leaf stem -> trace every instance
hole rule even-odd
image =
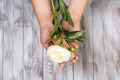
[[[51,5],[52,3],[52,6],[53,16],[56,16],[55,5],[54,4],[54,0],[52,0]]]

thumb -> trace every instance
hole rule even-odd
[[[72,26],[66,21],[65,20],[61,20],[61,23],[64,29],[69,30],[75,31],[79,31],[80,29],[80,21],[76,20],[73,19],[74,26]]]
[[[50,39],[52,31],[53,31],[53,27],[52,23],[48,24],[44,25],[46,26],[41,26],[40,33],[40,39],[42,44],[46,49],[50,46],[48,42],[46,42]]]

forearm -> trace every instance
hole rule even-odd
[[[51,6],[49,1],[51,0],[32,0],[32,2],[34,9],[35,12],[38,20],[41,26],[43,26],[47,24],[48,24],[48,22],[52,21],[52,17],[51,14],[52,16],[51,10]]]
[[[89,0],[70,0],[70,4],[68,6],[68,10],[69,10],[71,15],[72,15],[73,18],[78,18],[79,19],[80,17],[80,20],[82,16],[88,1]]]

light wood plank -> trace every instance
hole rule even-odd
[[[11,79],[12,80],[13,78],[12,71],[13,73],[13,53],[12,55],[13,51],[13,22],[12,24],[13,20],[13,0],[4,0],[3,3],[3,14],[4,24],[3,22],[4,28],[4,45],[3,50],[4,48],[3,61],[3,80],[10,80]]]
[[[40,31],[39,24],[36,17],[34,17],[34,21],[33,34],[33,61],[32,62],[33,66],[32,71],[34,76],[33,79],[34,80],[34,78],[37,80],[43,80],[43,52],[42,54],[43,49],[41,44],[40,41]]]
[[[32,79],[33,77],[32,70],[33,66],[32,62],[33,58],[33,48],[34,50],[33,43],[33,31],[34,23],[33,25],[34,19],[33,12],[33,8],[31,4],[30,0],[23,0],[24,2],[23,1],[24,5],[24,11],[23,9],[24,13],[24,25],[23,23],[24,27],[24,46],[23,44],[24,48],[24,62],[23,60],[24,64],[24,80],[34,80]],[[35,52],[34,54],[36,54]],[[34,60],[36,60],[35,58]]]
[[[120,0],[115,0],[111,2],[113,3],[112,6],[112,16],[113,30],[113,39],[114,37],[113,48],[112,49],[114,53],[113,52],[114,58],[114,80],[119,80],[120,78],[120,44],[119,46],[120,40]]]
[[[74,64],[73,69],[74,67],[74,75],[73,80],[84,80],[83,73],[84,75],[83,71],[84,67],[83,69],[83,64],[86,64],[84,63],[83,62],[83,57],[84,59],[83,54],[85,54],[83,48],[83,44],[79,44],[79,47],[76,53],[77,53],[79,57],[78,61]],[[85,78],[85,80],[86,80],[86,79]]]
[[[84,43],[80,44],[80,47],[77,52],[78,52],[79,58],[79,59],[75,65],[74,63],[74,80],[93,80],[93,45],[92,47],[93,43],[93,32],[92,34],[93,30],[93,26],[92,22],[93,24],[92,19],[93,19],[92,16],[93,18],[92,13],[92,0],[89,0],[88,3],[87,7],[83,16],[83,30],[85,27],[86,32],[85,37],[88,38]]]
[[[105,59],[104,44],[104,37],[103,34],[104,36],[104,32],[103,28],[104,30],[103,25],[103,8],[104,10],[105,6],[103,6],[103,0],[102,1],[96,0],[94,0],[93,5],[93,41],[94,55],[94,80],[108,80],[107,77],[107,71],[106,70],[107,68],[105,64],[106,64]]]
[[[3,39],[4,39],[3,34],[3,0],[0,0],[0,80],[2,80],[3,76],[3,64],[2,66],[3,60],[3,56],[2,58],[3,54],[3,44],[4,46],[3,42],[4,44]]]
[[[68,62],[66,63],[65,64],[65,65],[63,69],[62,76],[62,80],[73,80],[74,79],[73,72],[74,74],[73,69],[74,71],[73,67],[73,63],[69,62]]]
[[[0,30],[0,79],[2,80],[2,74],[3,70],[1,69],[3,69],[3,65],[2,64],[3,60],[1,59],[3,59],[2,54],[3,56],[3,29],[2,31],[3,26]]]
[[[32,52],[33,54],[32,49],[32,41],[33,35],[32,26],[33,25],[24,23],[24,58],[23,62],[24,66],[23,64],[24,68],[23,66],[24,72],[24,79],[27,80],[31,80],[32,74],[31,75],[32,63],[32,55],[33,57]],[[26,17],[25,16],[25,18],[26,18]]]
[[[13,10],[14,17],[14,21],[13,22],[14,26],[13,30],[14,34],[13,39],[13,79],[16,80],[23,80],[23,0],[14,0],[14,12]]]
[[[85,45],[83,45],[83,50],[84,50],[83,54],[82,58],[83,57],[82,63],[83,71],[83,80],[95,80],[93,78],[94,74],[93,69],[93,62],[94,58],[93,53],[93,20],[92,22],[93,18],[93,17],[92,13],[93,15],[92,8],[93,8],[92,5],[93,0],[89,0],[88,6],[85,12],[84,19],[83,17],[84,22],[83,20],[83,26],[85,26],[85,28],[86,32],[85,37],[88,38],[85,43]]]
[[[102,22],[103,26],[103,39],[104,53],[101,54],[105,55],[102,57],[105,58],[104,62],[102,63],[106,63],[104,65],[102,74],[105,76],[102,76],[106,79],[104,80],[114,80],[114,53],[113,55],[114,51],[113,49],[114,49],[113,43],[114,41],[114,34],[113,36],[115,29],[113,25],[112,17],[112,13],[113,1],[111,0],[104,0],[106,1],[103,0],[103,24]]]
[[[44,48],[43,52],[44,50],[43,57],[44,57],[43,60],[43,79],[46,80],[54,80],[55,78],[55,73],[57,69],[55,69],[57,64],[56,65],[51,62],[48,57],[46,53],[46,50]]]
[[[35,15],[33,11],[33,8],[30,0],[4,0],[0,0],[0,80],[119,80],[120,78],[120,45],[119,47],[120,39],[120,19],[119,21],[120,13],[120,1],[118,0],[89,0],[89,3],[86,10],[85,11],[83,21],[84,27],[86,30],[86,34],[84,35],[88,38],[85,43],[80,44],[80,47],[77,52],[78,52],[80,58],[74,65],[70,62],[66,64],[64,68],[62,68],[57,65],[52,63],[48,58],[46,54],[46,52],[44,48],[41,44],[40,42],[39,25]],[[69,1],[70,0],[64,0],[68,5]]]
[[[94,58],[95,56],[94,63],[94,76],[95,80],[101,80],[99,79],[106,80],[114,80],[114,75],[113,71],[114,67],[114,54],[113,56],[114,50],[113,51],[114,47],[112,43],[111,44],[111,40],[114,44],[114,39],[113,34],[114,36],[114,31],[113,31],[114,29],[112,19],[112,1],[108,0],[101,2],[97,1],[95,2],[94,11],[94,21],[93,19],[94,23],[93,21],[94,25],[94,41],[95,39],[94,44]],[[100,49],[97,48],[99,47]],[[95,34],[96,33],[98,34]]]
[[[23,2],[25,3],[24,6],[24,68],[25,66],[24,73],[24,79],[27,80],[42,80],[42,53],[41,55],[42,51],[42,45],[41,47],[40,43],[39,39],[40,41],[39,29],[39,25],[36,19],[36,17],[34,17],[33,10],[33,8],[31,4],[31,1],[27,0]]]
[[[63,68],[62,68],[58,65],[57,64],[55,68],[55,72],[54,75],[55,73],[54,77],[55,76],[53,80],[63,80],[63,76],[62,78],[63,74]]]

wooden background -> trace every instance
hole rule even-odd
[[[80,47],[77,51],[80,57],[76,64],[68,63],[66,64],[64,68],[60,68],[60,67],[51,63],[47,58],[45,50],[40,43],[39,25],[38,23],[31,4],[31,0],[0,0],[0,80],[120,80],[120,0],[89,0],[89,2],[84,14],[83,19],[83,23],[84,27],[82,28],[86,29],[87,33],[84,35],[88,38],[84,43],[80,43]],[[65,1],[68,3],[68,0]]]

